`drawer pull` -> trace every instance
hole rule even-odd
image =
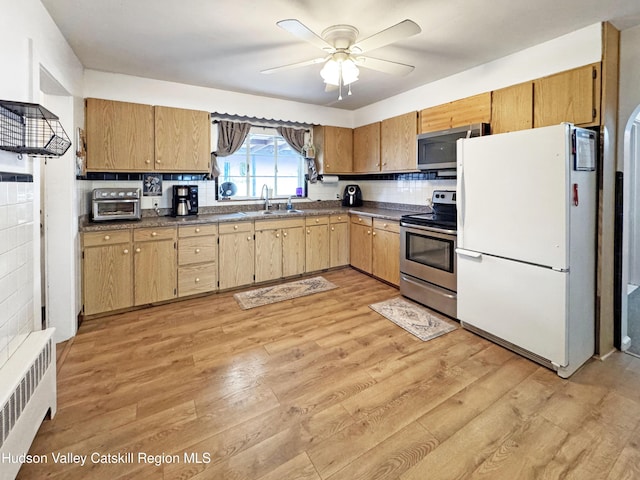
[[[123,252],[124,254],[128,254],[129,252],[129,250],[128,249],[124,249]]]
[[[151,235],[152,237],[156,237],[157,236],[157,232],[152,232]]]
[[[338,216],[338,220],[342,220],[342,217],[340,216]]]
[[[248,236],[247,239],[249,241],[253,238],[250,236]]]
[[[195,282],[197,283],[201,281],[200,280],[199,278],[195,278]]]
[[[234,230],[237,230],[238,229],[238,225],[234,225]]]
[[[198,248],[196,248],[195,251],[196,254],[200,253],[200,249]]]
[[[200,228],[196,228],[195,231],[197,233],[201,232],[200,231]]]
[[[109,239],[110,241],[110,237],[109,235],[105,235],[104,240],[108,241]]]
[[[362,222],[362,218],[359,217],[358,220],[360,222]]]
[[[315,219],[315,222],[318,223],[319,223],[319,219]]]
[[[387,223],[384,223],[383,226],[384,227],[386,228],[388,225]]]

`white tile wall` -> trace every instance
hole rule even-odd
[[[34,233],[33,202],[33,183],[0,182],[0,366],[4,364],[7,360],[32,330],[34,322],[33,313],[34,302],[33,295],[33,237]]]

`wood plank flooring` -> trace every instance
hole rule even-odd
[[[640,359],[617,352],[604,362],[592,360],[569,380],[462,329],[424,343],[369,309],[367,305],[399,295],[397,290],[348,268],[322,274],[340,288],[327,292],[244,311],[238,307],[230,292],[84,322],[73,341],[59,347],[58,415],[43,423],[29,453],[47,455],[48,464],[25,464],[18,475],[22,479],[185,479],[264,480],[391,480],[468,478],[507,479],[603,479],[640,478]],[[85,465],[53,463],[52,452],[89,456]],[[95,462],[89,457],[93,454],[114,456]]]

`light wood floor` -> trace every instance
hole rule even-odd
[[[582,480],[640,478],[640,360],[617,352],[604,362],[592,360],[567,382],[550,371],[462,329],[423,343],[368,308],[368,304],[397,296],[397,290],[348,268],[322,275],[339,286],[337,290],[245,311],[240,310],[230,292],[85,322],[64,355],[58,378],[58,411],[54,420],[43,422],[30,453],[50,455],[48,465],[24,465],[18,478],[113,479],[337,480],[485,478],[489,479],[574,478]],[[77,455],[135,453],[134,463],[89,463],[85,466],[52,464],[51,452],[71,452]],[[179,455],[180,461],[157,466],[138,463],[138,453]],[[211,455],[210,463],[185,463],[183,454]]]

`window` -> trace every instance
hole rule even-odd
[[[290,147],[275,129],[253,127],[241,148],[231,156],[217,158],[221,172],[219,183],[230,182],[236,186],[235,198],[259,198],[264,184],[268,186],[273,197],[285,197],[296,194],[296,188],[303,187],[306,168],[304,158]]]

